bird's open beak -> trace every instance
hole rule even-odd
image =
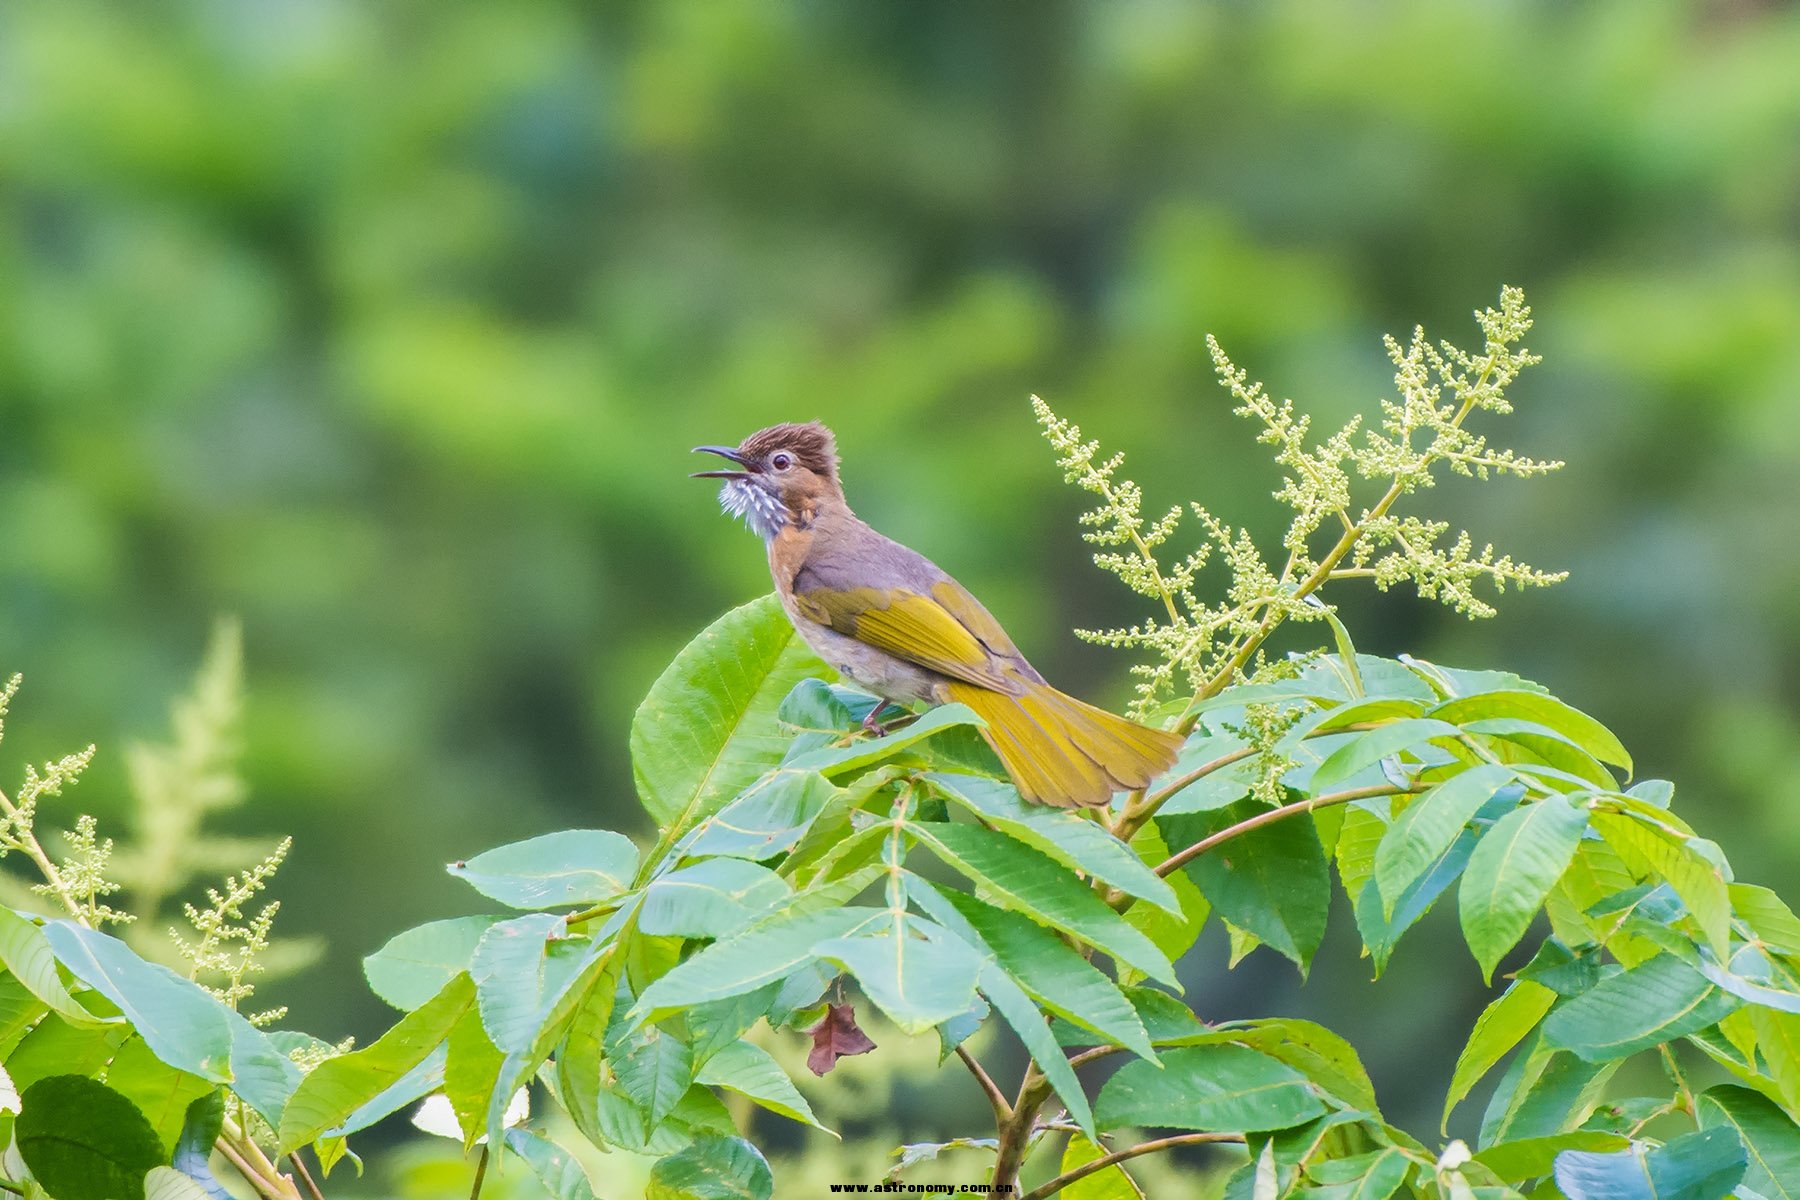
[[[692,452],[714,454],[741,465],[747,465],[747,460],[734,448],[726,446],[705,445],[694,448]],[[690,477],[703,478],[743,479],[747,477],[747,472],[740,470],[712,470],[692,473]]]

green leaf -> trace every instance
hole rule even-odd
[[[957,1138],[947,1142],[935,1143],[910,1143],[902,1145],[892,1152],[897,1161],[887,1170],[887,1180],[892,1181],[917,1163],[937,1161],[942,1153],[952,1150],[981,1150],[993,1153],[998,1147],[997,1139]]]
[[[1325,1187],[1314,1187],[1299,1194],[1310,1200],[1386,1200],[1406,1182],[1406,1174],[1413,1169],[1413,1162],[1398,1145],[1348,1159],[1328,1159],[1309,1168]]]
[[[127,1098],[152,1125],[164,1145],[172,1152],[184,1126],[188,1108],[195,1101],[214,1092],[215,1084],[169,1066],[158,1059],[141,1038],[133,1038],[122,1045],[109,1064],[105,1079],[106,1085]]]
[[[1403,892],[1445,854],[1478,812],[1502,788],[1515,779],[1512,770],[1497,764],[1482,764],[1459,773],[1414,799],[1394,820],[1380,840],[1374,856],[1373,873],[1380,890],[1384,915],[1390,918]]]
[[[1553,730],[1601,761],[1613,764],[1631,772],[1632,760],[1615,735],[1597,720],[1544,693],[1519,690],[1501,690],[1450,699],[1430,710],[1429,716],[1460,725],[1473,721],[1500,718],[1512,718],[1529,721]]]
[[[572,1154],[540,1135],[524,1129],[514,1128],[506,1131],[506,1147],[524,1161],[538,1181],[554,1200],[597,1200],[591,1182],[579,1163]]]
[[[863,907],[842,907],[810,912],[787,909],[696,953],[653,982],[639,997],[633,1009],[634,1019],[652,1019],[678,1009],[735,996],[786,977],[819,957],[814,947],[827,940],[848,935],[856,929],[887,917],[886,910]]]
[[[1327,1108],[1314,1086],[1297,1070],[1265,1054],[1241,1046],[1220,1044],[1174,1048],[1163,1053],[1162,1066],[1140,1060],[1128,1063],[1104,1084],[1095,1109],[1101,1128],[1147,1127],[1236,1132],[1282,1129],[1323,1114]]]
[[[696,1063],[703,1063],[719,1050],[737,1041],[761,1019],[768,1015],[783,984],[770,983],[754,991],[687,1010],[685,1016]]]
[[[1547,1044],[1570,1050],[1590,1063],[1619,1058],[1708,1027],[1739,1005],[1737,1000],[1710,983],[1698,970],[1671,954],[1661,954],[1634,968],[1604,979],[1593,989],[1569,1001],[1550,1015],[1542,1027]]]
[[[1514,983],[1482,1012],[1457,1060],[1443,1110],[1442,1125],[1446,1128],[1451,1111],[1467,1096],[1471,1088],[1527,1035],[1548,1012],[1557,999],[1557,994],[1549,988],[1524,978]]]
[[[1286,818],[1255,828],[1189,862],[1185,869],[1217,912],[1234,926],[1247,931],[1294,962],[1305,973],[1324,936],[1330,899],[1329,867],[1312,821]],[[1259,801],[1247,800],[1212,813],[1166,818],[1161,823],[1170,845],[1184,847],[1266,809]]]
[[[637,928],[645,934],[701,938],[725,937],[767,914],[770,909],[791,895],[787,882],[768,869],[741,858],[710,858],[654,878],[646,888]]]
[[[1120,1164],[1114,1164],[1090,1174],[1063,1188],[1059,1195],[1065,1200],[1142,1200],[1144,1195]],[[1060,1163],[1060,1173],[1064,1175],[1104,1157],[1108,1151],[1079,1132],[1070,1135]]]
[[[1800,1109],[1800,1016],[1751,1006],[1745,1009],[1755,1032],[1755,1039],[1766,1066],[1766,1074],[1779,1098],[1791,1109]]]
[[[500,918],[489,916],[470,916],[430,922],[405,931],[393,937],[382,948],[363,959],[365,977],[372,990],[386,1002],[403,1011],[412,1011],[436,995],[448,982],[467,969],[480,937]]]
[[[59,960],[78,978],[114,1003],[161,1061],[214,1083],[230,1080],[231,1032],[224,1007],[200,986],[159,965],[144,961],[118,939],[66,920],[48,922],[44,931]]]
[[[145,1174],[163,1163],[168,1155],[154,1128],[124,1095],[93,1080],[78,1075],[58,1075],[39,1080],[24,1090],[13,1132],[18,1153],[39,1183],[59,1200],[143,1200]]]
[[[1775,892],[1751,883],[1730,883],[1727,890],[1733,910],[1762,944],[1774,952],[1792,959],[1800,959],[1800,919]]]
[[[1499,960],[1516,945],[1573,856],[1588,823],[1588,810],[1557,795],[1521,807],[1501,818],[1476,846],[1464,875],[1459,893],[1459,912],[1464,935],[1486,978],[1490,979]]]
[[[1547,1046],[1541,1029],[1530,1038],[1503,1075],[1482,1118],[1479,1143],[1485,1147],[1507,1141],[1559,1134],[1569,1131],[1587,1119],[1619,1061],[1588,1063],[1572,1053]]]
[[[1179,913],[1173,914],[1147,903],[1135,903],[1123,913],[1125,921],[1143,933],[1174,964],[1195,945],[1212,908],[1187,872],[1175,871],[1167,881],[1179,904]],[[1132,839],[1131,848],[1147,865],[1164,863],[1170,856],[1170,851],[1155,820],[1147,820]],[[1121,983],[1135,982],[1142,976],[1126,968],[1119,973]]]
[[[0,905],[0,962],[33,996],[72,1025],[98,1025],[119,1019],[97,1017],[73,999],[58,973],[55,953],[44,930],[33,921]]]
[[[566,938],[567,926],[561,917],[546,913],[534,913],[494,924],[483,935],[471,958],[468,973],[475,985],[481,1020],[495,1046],[506,1052],[528,1050],[539,1030],[546,1006],[575,973],[591,946],[585,939]]]
[[[475,985],[465,973],[451,980],[433,999],[406,1016],[379,1039],[363,1049],[329,1059],[312,1070],[296,1090],[281,1116],[279,1141],[281,1153],[289,1153],[330,1130],[421,1063],[439,1045],[475,1002]]]
[[[1327,1186],[1300,1193],[1308,1200],[1387,1200],[1403,1184],[1412,1164],[1404,1152],[1396,1147],[1388,1147],[1353,1160],[1336,1159],[1320,1165],[1335,1165],[1352,1161],[1356,1163],[1355,1173],[1349,1179],[1340,1179],[1334,1174]]]
[[[1074,870],[1080,871],[1126,894],[1147,901],[1171,913],[1180,913],[1180,901],[1168,882],[1157,876],[1139,855],[1098,822],[1073,811],[1025,803],[1010,784],[976,776],[938,773],[926,776],[935,791],[965,808],[984,822]]]
[[[638,852],[628,837],[607,830],[569,830],[544,835],[491,849],[465,862],[449,864],[448,873],[467,882],[481,894],[516,909],[530,910],[589,905],[614,897],[628,889],[637,866]]]
[[[652,1169],[643,1200],[772,1200],[774,1183],[768,1164],[753,1145],[739,1137],[700,1137],[687,1148],[658,1161]]]
[[[378,1122],[442,1089],[447,1051],[446,1044],[440,1043],[429,1051],[423,1059],[378,1090],[315,1139],[315,1148],[325,1157],[328,1143],[341,1143],[347,1135],[369,1128]]]
[[[765,774],[734,800],[700,823],[682,845],[683,856],[725,856],[762,861],[793,849],[839,790],[819,772],[782,767]]]
[[[1611,1154],[1629,1146],[1629,1139],[1621,1135],[1600,1130],[1578,1130],[1567,1133],[1502,1142],[1476,1153],[1474,1160],[1491,1171],[1504,1183],[1520,1183],[1551,1174],[1556,1155],[1567,1149]]]
[[[1079,1080],[1041,1013],[1022,989],[995,963],[986,963],[981,970],[980,987],[992,1006],[1012,1028],[1047,1079],[1079,1128],[1090,1137],[1095,1133],[1095,1119]],[[1140,1060],[1137,1065],[1150,1065]]]
[[[953,891],[939,892],[915,877],[909,881],[909,891],[918,905],[978,951],[988,951],[1002,969],[1019,982],[1037,1003],[1058,1015],[1148,1059],[1155,1056],[1139,1017],[1128,999],[1108,977],[1050,931],[1020,915],[987,904],[971,896]]]
[[[226,1020],[232,1036],[231,1067],[233,1073],[232,1092],[258,1112],[272,1126],[278,1126],[282,1111],[302,1079],[302,1073],[297,1065],[273,1043],[271,1037],[234,1011],[227,1010]]]
[[[1724,871],[1696,848],[1697,839],[1689,839],[1673,829],[1659,827],[1636,815],[1601,811],[1593,815],[1593,825],[1633,873],[1667,882],[1683,901],[1706,940],[1721,961],[1728,959],[1731,904]]]
[[[604,1054],[604,1040],[619,995],[615,970],[608,968],[595,979],[575,1009],[561,1051],[557,1054],[555,1078],[558,1096],[579,1129],[593,1141],[600,1136],[601,1108],[606,1102],[601,1096],[601,1064]],[[452,1041],[450,1062],[447,1066],[447,1086],[457,1058],[456,1046]]]
[[[627,1021],[619,1020],[609,1032],[605,1048],[605,1057],[617,1078],[620,1089],[647,1114],[649,1126],[653,1128],[670,1114],[695,1080],[692,1049],[685,1041],[653,1024],[632,1028]]]
[[[638,793],[647,813],[675,839],[718,809],[780,762],[788,743],[776,717],[781,700],[802,679],[826,670],[800,639],[775,596],[769,595],[726,613],[687,645],[657,680],[634,716],[629,746]]]
[[[1774,952],[1792,958],[1800,958],[1800,918],[1770,889],[1754,885],[1732,883],[1728,885],[1728,900],[1736,914],[1749,925],[1757,940]]]
[[[444,1092],[463,1134],[466,1151],[483,1133],[486,1115],[506,1056],[488,1037],[478,1006],[467,1010],[447,1035],[444,1074]]]
[[[1697,1117],[1702,1130],[1728,1126],[1736,1131],[1749,1156],[1743,1184],[1769,1200],[1800,1200],[1800,1127],[1768,1098],[1740,1086],[1719,1084],[1697,1097]]]
[[[977,979],[981,972],[981,960],[969,947],[934,924],[906,913],[892,913],[890,919],[871,926],[858,935],[828,939],[816,945],[817,956],[836,963],[854,975],[865,993],[901,1031],[916,1035],[969,1010],[974,1000]]]
[[[907,828],[944,861],[1006,902],[1007,906],[1084,941],[1121,962],[1172,986],[1179,987],[1170,963],[1147,937],[1131,926],[1063,866],[1038,851],[997,832],[979,826],[945,823],[909,823]]]
[[[1326,848],[1335,859],[1341,884],[1346,895],[1354,901],[1358,900],[1366,882],[1374,876],[1376,860],[1380,845],[1391,825],[1388,814],[1392,797],[1380,797],[1343,806],[1344,815],[1334,844]]]
[[[166,1166],[158,1166],[148,1171],[143,1181],[143,1193],[146,1200],[212,1200],[216,1197],[231,1200],[229,1193],[221,1191],[215,1193],[209,1191],[189,1175]]]
[[[1443,721],[1424,718],[1409,718],[1390,722],[1359,734],[1329,754],[1313,773],[1308,788],[1314,795],[1319,794],[1390,757],[1439,737],[1454,737],[1459,732],[1456,727]]]
[[[618,972],[613,963],[619,944],[615,941],[589,943],[583,956],[560,984],[546,990],[547,998],[536,1035],[526,1049],[508,1053],[501,1066],[489,1103],[486,1126],[490,1143],[498,1143],[504,1137],[504,1120],[506,1109],[514,1092],[526,1083],[564,1038],[589,1003],[596,989],[617,987]]]
[[[1223,1024],[1216,1031],[1301,1071],[1314,1084],[1355,1109],[1374,1115],[1379,1115],[1374,1088],[1353,1046],[1340,1035],[1313,1022],[1292,1018],[1269,1018]]]
[[[724,1047],[710,1057],[696,1075],[696,1082],[710,1086],[724,1087],[742,1095],[763,1107],[796,1121],[830,1132],[817,1119],[788,1076],[768,1053],[751,1042],[739,1040]]]
[[[172,1167],[195,1182],[208,1200],[234,1200],[213,1175],[210,1164],[210,1155],[223,1127],[225,1101],[223,1092],[215,1089],[193,1101],[187,1109],[172,1157]]]
[[[1561,1152],[1555,1160],[1554,1177],[1557,1186],[1569,1200],[1719,1200],[1733,1190],[1746,1175],[1747,1154],[1733,1129],[1717,1127],[1679,1137],[1657,1149],[1641,1144],[1611,1154],[1573,1150]]]
[[[48,1013],[46,1006],[26,989],[16,976],[0,970],[0,1059],[13,1052],[26,1033]]]
[[[24,1088],[45,1077],[73,1073],[96,1075],[117,1049],[132,1033],[127,1025],[101,1026],[72,1026],[53,1014],[48,1014],[20,1040],[7,1059],[5,1066],[16,1088]]]

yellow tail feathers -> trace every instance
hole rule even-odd
[[[1140,789],[1174,764],[1182,740],[1176,734],[1153,729],[1081,702],[1042,683],[1032,684],[1018,697],[972,684],[949,682],[949,699],[967,705],[986,721],[985,735],[1026,800],[1061,807],[1106,805],[1114,792]]]

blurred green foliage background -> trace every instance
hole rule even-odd
[[[1274,470],[1213,381],[1202,335],[1334,425],[1388,387],[1378,336],[1416,323],[1463,343],[1503,282],[1524,285],[1541,322],[1506,444],[1570,465],[1545,483],[1447,486],[1429,505],[1571,583],[1517,598],[1480,626],[1395,595],[1347,601],[1364,649],[1521,671],[1609,722],[1745,872],[1789,892],[1800,839],[1800,145],[1800,11],[1775,3],[1037,3],[390,3],[189,1],[146,7],[21,3],[0,9],[0,670],[27,673],[7,759],[102,744],[78,806],[120,812],[127,741],[158,734],[217,613],[243,618],[251,699],[242,832],[298,837],[277,888],[287,932],[328,938],[325,962],[266,991],[315,1033],[372,1035],[388,1017],[361,986],[356,960],[403,926],[476,907],[441,864],[497,843],[576,824],[645,833],[624,750],[630,710],[661,666],[710,616],[767,589],[758,546],[719,514],[686,451],[783,419],[824,418],[839,430],[852,502],[877,526],[929,553],[981,595],[1047,673],[1079,693],[1122,704],[1126,663],[1071,638],[1068,627],[1129,622],[1133,599],[1088,566],[1065,491],[1024,402],[1033,391],[1130,458],[1154,508],[1190,498],[1274,535]],[[1427,1113],[1480,996],[1473,964],[1446,938],[1435,961],[1421,939],[1350,1012],[1335,1001],[1368,972],[1340,945],[1306,988],[1263,954],[1224,977],[1222,952],[1193,960],[1201,1013],[1324,1012],[1364,1047],[1398,1117]]]

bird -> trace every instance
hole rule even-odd
[[[692,477],[723,480],[720,505],[763,539],[776,592],[795,629],[825,663],[881,701],[864,724],[878,733],[877,717],[890,705],[962,703],[982,719],[982,732],[1024,800],[1045,806],[1091,808],[1110,804],[1114,793],[1142,789],[1174,764],[1182,739],[1077,700],[1051,686],[1029,663],[996,619],[970,592],[926,557],[876,531],[852,512],[841,486],[836,438],[824,424],[815,422],[778,424],[755,432],[736,446],[704,445],[693,450],[729,460],[730,468],[694,472]]]

